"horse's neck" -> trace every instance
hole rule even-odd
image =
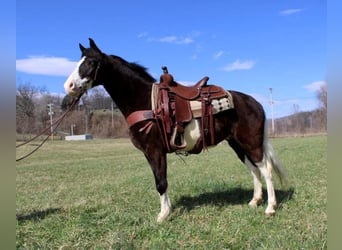
[[[133,112],[139,110],[151,110],[151,99],[152,83],[141,82],[128,76],[122,75],[117,76],[111,79],[107,79],[103,85],[106,90],[120,110],[125,117],[126,117]]]

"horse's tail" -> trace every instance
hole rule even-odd
[[[272,166],[276,174],[279,178],[281,184],[283,188],[288,188],[288,179],[286,171],[283,167],[277,156],[273,147],[271,143],[268,138],[268,132],[267,125],[265,122],[264,141],[264,154],[266,158],[265,160],[269,162]]]

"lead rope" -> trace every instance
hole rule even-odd
[[[57,129],[60,124],[65,116],[72,110],[79,100],[81,96],[80,94],[80,96],[73,100],[73,101],[66,111],[58,118],[54,121],[52,126],[53,128],[53,130]],[[42,142],[34,149],[30,152],[23,156],[15,160],[18,161],[19,161],[24,159],[31,155],[39,149],[48,139],[51,135],[52,133],[50,132]],[[45,133],[50,129],[52,129],[49,127],[40,132],[40,133],[29,140],[22,143],[18,145],[16,145],[16,148],[18,148],[30,142],[31,142],[40,136]]]

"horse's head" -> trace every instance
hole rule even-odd
[[[66,93],[72,96],[77,97],[83,94],[87,90],[99,84],[98,80],[98,72],[100,68],[102,59],[104,55],[91,38],[89,38],[90,44],[90,48],[86,48],[80,44],[79,45],[82,55],[80,60],[77,65],[77,66],[65,82],[64,87]]]

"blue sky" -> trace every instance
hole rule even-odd
[[[325,82],[327,58],[326,9],[327,2],[323,0],[301,1],[250,0],[230,1],[219,0],[203,1],[182,1],[178,0],[168,1],[147,0],[107,1],[31,1],[17,0],[16,25],[16,75],[17,83],[29,83],[44,88],[52,93],[64,94],[63,83],[80,58],[79,42],[88,48],[88,38],[92,37],[103,52],[120,56],[129,61],[139,63],[148,68],[150,73],[158,80],[161,73],[161,66],[166,65],[177,81],[187,83],[195,82],[204,76],[210,76],[209,83],[220,85],[227,89],[235,90],[252,95],[263,105],[270,119],[270,88],[272,88],[275,118],[292,114],[296,105],[301,111],[312,110],[318,107],[316,91]]]

